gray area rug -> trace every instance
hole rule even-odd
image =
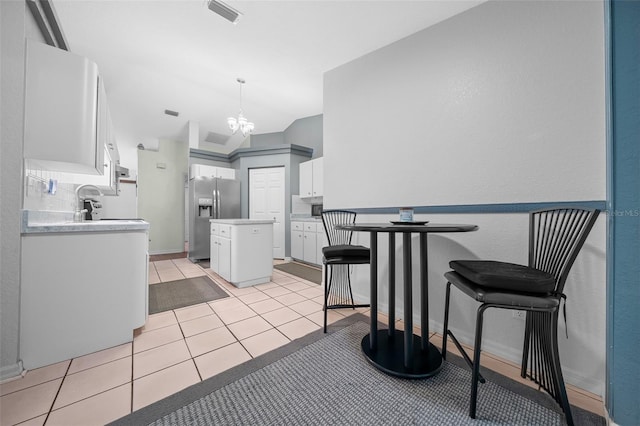
[[[210,279],[206,276],[192,278],[149,285],[149,314],[153,314],[206,302],[226,297],[229,295]]]
[[[306,280],[317,284],[321,284],[322,280],[322,271],[316,268],[311,267],[294,262],[285,263],[274,265],[274,268],[296,276]]]
[[[457,365],[461,360],[452,355],[437,376],[423,380],[404,380],[384,374],[369,364],[360,350],[360,341],[369,330],[365,317],[354,314],[358,321],[348,318],[332,326],[333,335],[323,335],[321,330],[186,389],[181,392],[135,412],[113,423],[117,425],[308,425],[409,425],[564,425],[564,416],[555,403],[548,395],[491,372],[482,371],[488,382],[479,386],[478,419],[468,418],[470,371]],[[606,425],[603,418],[575,407],[572,411],[577,425]]]

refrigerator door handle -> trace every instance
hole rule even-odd
[[[217,189],[218,204],[217,209],[218,207],[217,216],[219,220],[221,217],[221,194],[219,189]]]
[[[216,219],[220,219],[220,192],[217,188],[215,191],[216,201],[216,211],[215,216],[216,214]]]
[[[217,217],[216,213],[217,211],[217,206],[216,191],[215,188],[212,192],[212,208],[211,215],[212,219],[216,219]]]

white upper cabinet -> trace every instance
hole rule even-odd
[[[313,169],[312,173],[313,177],[312,181],[313,183],[312,188],[312,192],[314,197],[318,197],[323,196],[323,157],[313,160]]]
[[[214,177],[226,179],[235,179],[235,169],[199,164],[192,164],[190,167],[190,178],[201,176],[210,177]]]
[[[308,161],[299,164],[299,194],[301,198],[312,197],[313,189],[313,165],[312,161]]]
[[[33,164],[46,170],[96,174],[104,174],[104,147],[107,135],[106,124],[106,96],[99,77],[97,65],[86,58],[42,43],[28,42],[27,47],[25,83],[25,113],[24,158],[34,162]]]
[[[299,196],[302,198],[319,197],[323,196],[323,158],[319,158],[302,163],[299,166]]]

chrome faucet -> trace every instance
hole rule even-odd
[[[104,196],[100,189],[96,186],[91,184],[83,184],[78,186],[75,190],[76,200],[76,210],[74,214],[74,222],[82,222],[84,219],[84,213],[87,213],[87,209],[83,209],[83,204],[81,204],[84,198],[80,194],[81,190],[86,189],[90,189],[96,191],[98,196]]]

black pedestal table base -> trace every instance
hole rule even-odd
[[[395,330],[392,336],[389,336],[388,330],[379,330],[377,333],[377,349],[372,351],[370,347],[370,335],[368,334],[362,339],[361,346],[364,353],[368,361],[373,365],[384,372],[391,375],[403,378],[412,379],[419,379],[431,377],[439,372],[442,366],[442,357],[439,351],[433,344],[428,343],[426,351],[421,350],[420,337],[413,334],[413,343],[412,348],[413,352],[410,366],[404,366],[404,332]]]
[[[387,373],[398,377],[410,379],[428,378],[438,373],[442,366],[442,358],[438,349],[428,341],[428,266],[427,233],[456,232],[466,232],[478,230],[477,225],[451,224],[402,224],[398,225],[382,224],[339,224],[334,227],[341,230],[369,232],[371,248],[370,271],[370,317],[370,332],[361,342],[362,349],[366,357],[374,366]],[[413,291],[412,272],[411,233],[420,234],[420,307],[421,327],[424,339],[418,336],[394,330],[395,308],[395,233],[402,233],[403,259],[404,320],[405,329],[413,331],[412,296]],[[377,240],[378,233],[389,233],[389,322],[389,330],[377,330],[378,317]]]

